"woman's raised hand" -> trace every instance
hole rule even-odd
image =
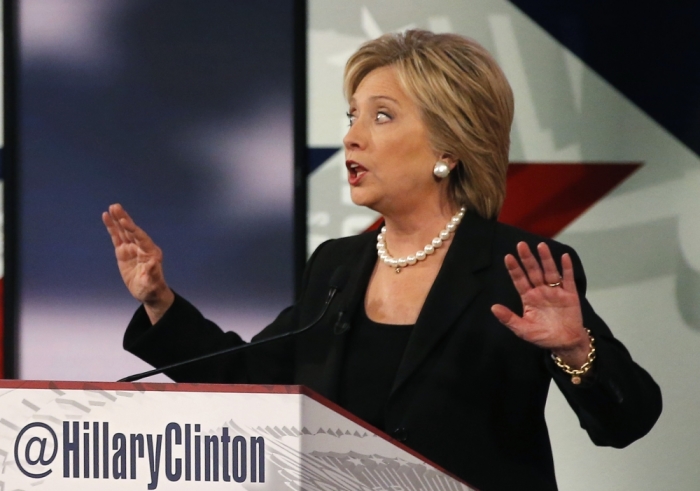
[[[141,228],[137,226],[120,204],[111,204],[107,212],[102,213],[102,219],[113,242],[118,265],[123,281],[134,298],[143,303],[150,320],[154,325],[174,302],[174,295],[166,283],[164,278],[162,264],[162,251]]]
[[[570,366],[575,367],[582,366],[586,361],[589,348],[589,337],[584,327],[579,299],[574,278],[572,260],[568,253],[561,257],[562,271],[561,276],[546,243],[540,243],[537,248],[541,261],[541,267],[526,242],[521,242],[516,246],[523,268],[511,253],[505,256],[505,265],[520,296],[523,306],[523,317],[518,316],[505,306],[497,304],[492,307],[492,311],[499,321],[512,330],[517,336],[542,348],[551,350]]]

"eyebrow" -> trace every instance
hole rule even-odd
[[[399,104],[399,102],[395,99],[388,96],[378,95],[379,96],[374,96],[370,97],[370,101],[371,100],[385,99],[393,102],[397,104]]]
[[[369,97],[369,100],[372,101],[380,100],[384,99],[392,102],[398,105],[400,105],[399,101],[391,97],[383,95],[375,95],[377,96],[373,96]],[[355,102],[355,98],[353,96],[349,101],[351,104]]]

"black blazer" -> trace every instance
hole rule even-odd
[[[385,412],[386,432],[482,491],[519,489],[556,490],[551,448],[543,412],[552,377],[595,444],[622,448],[649,432],[661,412],[661,391],[648,373],[638,366],[585,299],[586,280],[579,260],[572,248],[469,213],[457,230],[440,271],[428,295],[404,353]],[[361,306],[376,259],[376,232],[325,242],[314,253],[307,264],[300,298],[257,336],[255,340],[296,329],[311,322],[321,310],[328,293],[330,279],[340,266],[349,267],[350,277],[344,286],[317,327],[292,339],[249,349],[238,355],[197,364],[168,374],[176,380],[200,382],[302,384],[337,402],[339,391],[338,385],[348,331],[339,328],[352,326],[354,315]],[[596,339],[597,356],[593,373],[578,387],[552,362],[548,352],[522,340],[498,322],[489,309],[498,302],[521,314],[522,304],[502,261],[522,239],[533,248],[544,239],[557,259],[566,251],[572,255],[585,325]],[[179,296],[158,324],[151,327],[143,307],[137,311],[125,334],[124,347],[156,367],[244,342],[234,333],[224,333]]]

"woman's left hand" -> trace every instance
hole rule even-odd
[[[519,337],[542,348],[551,350],[570,366],[578,368],[586,362],[589,349],[589,338],[583,322],[579,298],[574,278],[572,260],[568,253],[561,257],[562,271],[561,276],[548,247],[545,243],[538,244],[537,248],[541,261],[542,267],[525,242],[521,242],[516,246],[523,268],[511,253],[505,256],[505,265],[516,289],[520,295],[523,306],[523,314],[521,318],[505,306],[498,304],[492,306],[492,311],[499,321],[508,327]]]

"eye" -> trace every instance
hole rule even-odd
[[[348,119],[349,125],[350,126],[352,126],[356,119],[356,116],[350,112],[346,112],[346,115]]]
[[[378,112],[375,118],[376,122],[383,123],[389,121],[392,119],[390,115],[388,113],[380,111],[381,112]]]

